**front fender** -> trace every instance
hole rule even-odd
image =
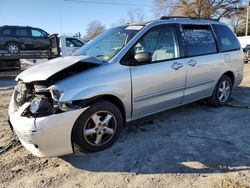
[[[127,121],[129,121],[131,117],[131,98],[129,94],[128,96],[128,93],[120,88],[106,85],[107,86],[102,86],[96,86],[85,88],[71,90],[65,91],[64,92],[60,99],[60,102],[74,101],[79,100],[89,99],[100,96],[107,95],[111,95],[117,98],[123,103],[126,113]]]
[[[121,89],[116,87],[106,86],[92,86],[94,87],[90,87],[82,89],[76,89],[68,91],[64,91],[64,92],[61,98],[60,97],[60,102],[64,102],[78,100],[86,99],[91,98],[96,96],[105,95],[113,95],[120,99],[121,101],[125,101],[126,99],[126,92]]]

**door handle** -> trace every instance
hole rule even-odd
[[[193,67],[196,66],[197,62],[196,61],[192,59],[192,61],[191,59],[188,63],[188,65]]]
[[[183,68],[183,63],[174,62],[171,66],[172,69],[177,70],[181,68],[182,66]]]

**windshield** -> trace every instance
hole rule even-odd
[[[73,54],[74,56],[81,55],[86,55],[94,57],[104,62],[108,61],[114,57],[124,46],[128,43],[143,26],[123,26],[125,27],[121,27],[110,29],[106,31],[82,47],[76,52]]]

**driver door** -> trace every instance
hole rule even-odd
[[[148,32],[141,38],[134,48],[134,53],[135,55],[142,52],[148,52],[152,57],[151,62],[137,63],[134,60],[134,65],[131,66],[132,84],[132,97],[133,109],[132,118],[134,119],[170,108],[180,105],[184,94],[186,74],[186,65],[184,64],[184,60],[180,59],[180,53],[176,30],[175,26],[166,26],[158,28],[159,27]]]
[[[32,43],[33,49],[31,50],[49,50],[50,48],[50,41],[47,35],[40,30],[39,29],[31,28]]]

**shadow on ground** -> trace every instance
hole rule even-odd
[[[217,108],[209,107],[201,102],[197,102],[161,113],[133,122],[126,126],[119,140],[110,148],[104,151],[94,153],[78,155],[70,155],[61,158],[75,167],[80,169],[97,172],[127,172],[144,174],[165,173],[219,173],[243,170],[250,170],[250,110],[230,107],[223,107]],[[250,88],[239,88],[234,89],[233,97],[238,99],[241,95],[241,100],[250,102],[250,95],[245,95],[250,93]]]

